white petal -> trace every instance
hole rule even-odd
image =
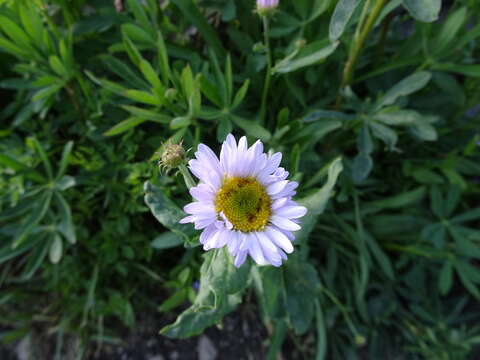
[[[212,203],[196,202],[195,202],[187,204],[184,208],[184,211],[189,214],[206,214],[210,215],[211,213],[215,213],[215,209]]]
[[[199,201],[208,202],[210,202],[214,200],[215,195],[213,191],[212,192],[212,187],[206,184],[200,184],[195,187],[192,187],[189,191],[193,198]]]
[[[178,222],[181,224],[191,223],[194,222],[195,217],[191,215],[188,216],[183,218]]]
[[[205,244],[210,238],[213,234],[213,233],[217,231],[217,228],[213,225],[207,226],[204,230],[200,235],[200,236],[199,240],[201,244]]]
[[[234,265],[238,268],[244,263],[247,256],[248,251],[239,251],[235,259]]]
[[[271,222],[275,225],[281,229],[291,231],[296,231],[302,229],[299,225],[292,221],[286,218],[279,216],[275,215],[271,216]]]
[[[231,231],[230,237],[228,240],[227,244],[229,251],[232,256],[235,256],[238,250],[239,244],[239,235],[237,231]]]
[[[249,243],[249,253],[256,263],[260,265],[265,265],[267,262],[264,256],[261,248],[256,237],[251,233],[247,235],[247,240]]]
[[[277,248],[266,235],[262,232],[257,232],[256,235],[264,256],[269,263],[275,266],[280,266],[282,261],[281,262],[281,257],[279,253],[278,252]]]
[[[279,247],[285,251],[287,253],[291,253],[295,250],[291,242],[287,237],[287,236],[280,231],[270,226],[265,228],[265,230],[270,239]]]
[[[280,216],[285,217],[291,219],[295,219],[303,217],[307,212],[307,208],[302,206],[286,206],[274,211],[274,214]]]
[[[274,210],[278,209],[282,207],[287,203],[288,199],[286,198],[281,198],[274,201],[273,202],[271,206],[271,209]]]
[[[284,189],[289,182],[288,180],[282,180],[284,181],[279,181],[272,184],[267,187],[267,192],[269,195],[273,195],[277,194]]]

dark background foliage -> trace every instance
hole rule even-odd
[[[252,307],[268,330],[265,357],[271,358],[293,346],[318,359],[395,358],[422,359],[474,359],[479,357],[480,241],[480,158],[478,145],[480,118],[480,4],[475,0],[389,0],[282,0],[279,10],[269,21],[268,47],[261,18],[253,12],[254,1],[215,0],[125,1],[120,13],[110,0],[0,0],[0,325],[4,327],[0,340],[8,344],[36,332],[47,334],[59,359],[69,337],[77,339],[73,347],[77,358],[88,358],[99,345],[118,342],[122,327],[136,328],[145,314],[159,314],[171,319],[186,308],[174,324],[161,330],[168,337],[186,337],[202,333],[242,303]],[[300,184],[298,199],[311,210],[298,237],[296,252],[281,269],[246,265],[236,272],[224,251],[204,253],[198,246],[198,232],[176,224],[189,197],[181,176],[174,171],[162,174],[157,167],[158,154],[169,139],[193,149],[202,141],[217,150],[228,132],[264,141],[266,148],[284,152],[283,165]],[[269,92],[262,103],[266,73],[271,73]],[[305,346],[305,338],[316,339]]]

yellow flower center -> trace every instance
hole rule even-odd
[[[224,180],[222,186],[216,196],[215,201],[216,211],[224,213],[226,218],[230,221],[235,229],[244,232],[258,231],[263,229],[266,225],[271,215],[271,201],[263,186],[256,180],[250,177],[247,178],[233,177]]]

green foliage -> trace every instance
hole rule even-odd
[[[277,12],[265,23],[253,11],[253,2],[226,0],[123,1],[124,11],[118,14],[112,1],[0,0],[0,287],[1,325],[14,329],[1,338],[12,342],[39,328],[55,338],[60,352],[64,336],[75,335],[79,337],[78,358],[91,358],[93,343],[118,342],[119,325],[134,327],[141,312],[177,313],[177,320],[160,331],[171,339],[199,335],[209,326],[221,324],[222,317],[247,301],[270,331],[268,359],[276,359],[286,339],[317,359],[381,359],[387,356],[414,359],[477,359],[480,335],[476,305],[480,297],[479,129],[480,77],[479,53],[480,5],[474,0],[401,0],[282,0]],[[165,142],[183,143],[190,158],[200,142],[217,150],[229,132],[263,142],[266,150],[283,152],[282,165],[300,185],[295,199],[309,209],[296,235],[295,250],[282,267],[258,266],[249,260],[238,270],[225,248],[204,253],[199,246],[199,230],[177,223],[184,215],[182,208],[191,198],[179,172],[161,173],[155,162]],[[264,88],[266,92],[265,114],[261,113]],[[305,339],[316,339],[316,344],[302,345]]]

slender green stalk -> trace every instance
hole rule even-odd
[[[189,189],[196,186],[196,184],[190,173],[185,164],[182,164],[178,167],[184,179],[186,185],[188,189]]]
[[[270,44],[269,37],[269,20],[267,16],[263,16],[264,41],[266,47],[267,53],[267,67],[262,97],[261,103],[260,120],[263,124],[266,122],[266,105],[271,79],[272,60]]]
[[[368,36],[383,8],[387,0],[377,0],[365,23],[360,20],[355,34],[353,43],[349,53],[349,56],[344,68],[342,82],[337,97],[336,108],[340,107],[342,100],[342,92],[345,87],[351,84],[356,63],[360,54],[363,49],[364,44]],[[367,1],[363,10],[365,14],[369,6],[369,1]]]

